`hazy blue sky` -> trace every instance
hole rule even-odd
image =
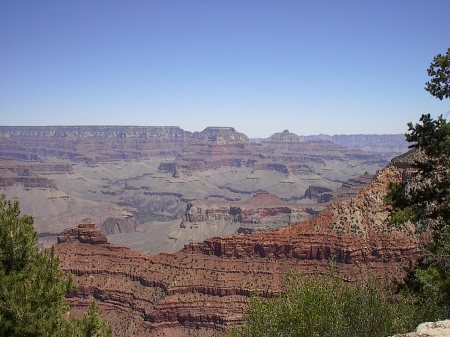
[[[269,135],[287,128],[296,134],[339,133],[405,133],[407,121],[417,121],[422,113],[440,114],[450,110],[450,104],[433,99],[423,88],[427,78],[426,69],[434,56],[450,47],[450,0],[357,0],[353,1],[213,0],[198,1],[142,0],[102,0],[44,1],[0,0],[0,125],[177,125],[187,130],[200,130],[207,126],[232,126],[252,137]]]

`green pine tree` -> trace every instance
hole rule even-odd
[[[406,282],[408,288],[419,297],[419,306],[425,320],[434,320],[450,317],[450,124],[442,115],[435,119],[431,118],[430,114],[424,114],[420,119],[420,124],[408,123],[409,129],[406,139],[413,144],[409,147],[414,149],[416,159],[411,166],[414,170],[408,180],[399,185],[391,184],[389,193],[385,201],[394,207],[391,217],[391,222],[398,225],[407,220],[414,221],[419,229],[429,231],[431,240],[425,248],[423,257],[415,268],[411,270]],[[440,54],[435,57],[428,70],[428,74],[432,77],[425,87],[432,95],[441,100],[450,98],[450,47],[445,55]]]
[[[47,336],[107,337],[111,335],[111,330],[100,318],[97,307],[93,306],[88,314],[81,320],[74,319],[68,320],[63,319],[63,315],[69,309],[64,296],[74,287],[70,277],[64,274],[59,267],[59,261],[53,250],[39,251],[37,247],[37,235],[33,228],[33,218],[27,215],[21,216],[18,202],[6,200],[5,196],[1,194],[0,199],[0,336],[42,337]]]

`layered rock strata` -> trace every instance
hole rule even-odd
[[[414,231],[412,226],[399,229],[391,228],[387,220],[389,209],[383,202],[388,182],[401,180],[402,171],[393,166],[382,171],[375,181],[353,198],[331,204],[316,218],[271,232],[217,238],[187,245],[183,251],[173,254],[148,255],[93,239],[101,237],[92,226],[78,228],[68,234],[68,239],[61,238],[56,248],[61,260],[61,267],[74,275],[77,288],[68,298],[73,314],[85,310],[93,298],[99,301],[106,318],[111,322],[116,336],[170,336],[181,335],[212,336],[215,331],[240,323],[251,295],[273,296],[282,291],[284,275],[290,270],[296,270],[302,274],[319,274],[336,273],[348,281],[373,277],[385,280],[400,279],[404,276],[404,267],[418,258],[421,239]]]
[[[264,164],[264,159],[270,158],[270,162],[280,162],[285,157],[297,152],[309,152],[313,158],[317,156],[317,149],[322,155],[340,148],[355,149],[375,152],[402,153],[408,148],[402,135],[381,135],[299,136],[286,130],[280,133],[276,133],[262,143],[251,143],[246,135],[230,127],[207,127],[204,131],[191,133],[174,126],[161,127],[143,126],[40,126],[33,127],[19,126],[0,126],[0,158],[34,161],[55,158],[88,163],[116,160],[133,160],[169,156],[179,157],[180,163],[190,166],[185,153],[196,152],[198,156],[190,157],[203,159],[209,156],[225,156],[217,159],[217,163],[212,163],[210,167],[251,165],[253,159]],[[201,161],[193,160],[192,169],[205,168]],[[305,160],[294,160],[292,164],[305,162]]]
[[[287,202],[272,194],[265,192],[260,192],[255,194],[250,198],[244,201],[234,201],[226,202],[222,201],[206,200],[189,203],[183,219],[183,224],[203,222],[213,222],[222,221],[230,223],[237,223],[241,225],[254,227],[261,226],[267,226],[271,229],[292,224],[309,218],[309,214],[305,210],[303,206],[296,204]]]

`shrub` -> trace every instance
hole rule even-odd
[[[291,273],[288,277],[286,291],[281,295],[275,298],[262,298],[256,297],[252,299],[243,326],[235,328],[231,331],[231,336],[252,337],[273,337],[278,336],[301,337],[369,337],[386,336],[411,330],[415,327],[420,318],[416,315],[412,301],[398,295],[394,297],[387,294],[376,282],[351,284],[347,283],[335,277],[310,277],[300,278],[296,273]]]

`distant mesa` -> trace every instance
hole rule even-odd
[[[268,138],[267,140],[268,142],[272,142],[295,143],[301,142],[304,140],[303,137],[301,137],[295,134],[290,132],[287,129],[280,133],[275,133]]]
[[[203,142],[212,142],[221,144],[238,143],[249,143],[249,138],[245,134],[237,132],[233,127],[206,127],[203,131],[199,132],[194,132],[193,137],[195,140]]]

